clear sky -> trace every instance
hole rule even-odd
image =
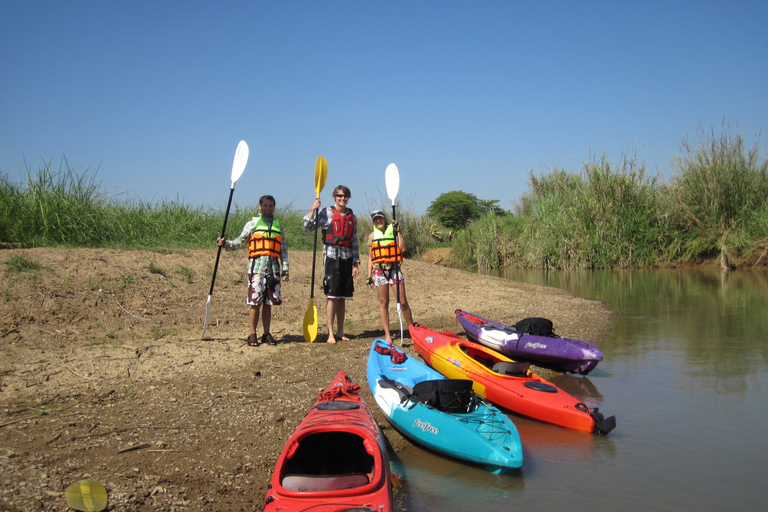
[[[26,164],[34,173],[48,160],[57,169],[64,155],[74,170],[95,169],[109,194],[149,201],[181,199],[184,203],[223,208],[227,201],[234,150],[241,138],[249,144],[251,159],[233,194],[236,205],[255,204],[260,194],[273,193],[279,205],[307,210],[314,199],[314,163],[319,154],[329,161],[328,181],[321,197],[329,206],[334,185],[345,184],[352,189],[351,207],[359,212],[386,201],[384,170],[393,161],[401,171],[400,204],[420,213],[441,193],[460,189],[509,209],[528,189],[528,174],[554,168],[580,171],[583,162],[604,154],[614,164],[625,154],[634,155],[652,171],[667,175],[685,137],[697,141],[697,126],[720,133],[724,120],[737,124],[748,143],[766,144],[759,131],[768,127],[768,3],[764,1],[469,1],[365,0],[259,1],[81,1],[1,0],[0,5],[0,172],[22,184]]]

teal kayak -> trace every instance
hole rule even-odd
[[[498,409],[471,391],[472,381],[448,378],[381,339],[375,339],[371,347],[367,365],[367,375],[369,386],[376,402],[389,421],[400,433],[413,442],[445,455],[473,463],[500,472],[520,468],[523,463],[523,452],[519,433],[510,419]]]

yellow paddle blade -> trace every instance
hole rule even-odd
[[[316,307],[313,299],[310,299],[310,303],[308,308],[305,313],[303,321],[303,333],[305,341],[309,343],[314,342],[317,336],[318,324],[317,308]]]
[[[67,504],[76,510],[84,512],[99,512],[105,509],[108,503],[107,492],[104,486],[97,480],[88,479],[78,481],[68,486],[65,492]]]
[[[324,187],[326,182],[328,169],[328,165],[326,160],[322,156],[318,156],[316,161],[315,174],[315,184],[316,198],[320,198],[320,193]]]

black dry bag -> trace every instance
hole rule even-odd
[[[519,334],[528,334],[549,337],[557,337],[553,329],[553,324],[551,320],[544,318],[532,317],[530,318],[526,318],[516,323],[514,326],[516,330]]]

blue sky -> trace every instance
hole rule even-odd
[[[626,154],[636,156],[650,170],[668,176],[683,139],[697,140],[697,126],[720,133],[724,120],[736,124],[748,143],[766,144],[759,133],[768,123],[768,2],[712,1],[577,2],[569,1],[214,1],[0,1],[0,172],[22,184],[26,164],[34,173],[49,159],[56,169],[64,156],[74,170],[95,169],[108,194],[151,201],[181,199],[184,203],[223,208],[228,197],[233,154],[241,138],[250,145],[250,159],[233,197],[237,205],[255,204],[260,194],[273,193],[279,205],[307,210],[314,199],[314,163],[319,154],[329,161],[328,182],[321,197],[329,205],[333,186],[343,183],[352,189],[351,208],[364,212],[386,200],[384,170],[393,161],[400,168],[400,205],[421,213],[441,193],[460,189],[509,209],[528,189],[528,174],[553,169],[580,170],[583,162],[604,154],[615,164]]]

